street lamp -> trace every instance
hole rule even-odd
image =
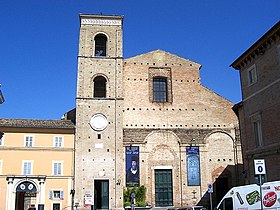
[[[75,189],[71,189],[70,191],[71,199],[71,210],[74,210],[74,201]],[[77,206],[75,206],[76,208],[77,210]]]

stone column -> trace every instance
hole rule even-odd
[[[45,177],[40,178],[38,179],[39,183],[39,204],[42,204],[44,207],[45,203]]]
[[[7,182],[7,188],[6,203],[6,210],[8,210],[12,209],[11,206],[12,201],[13,185],[14,178],[10,177],[8,177],[6,178]]]

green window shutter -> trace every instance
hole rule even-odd
[[[53,198],[53,191],[50,190],[49,193],[49,199],[52,200]]]
[[[60,199],[64,199],[64,192],[62,191],[60,191]]]

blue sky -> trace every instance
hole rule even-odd
[[[0,105],[0,118],[60,119],[63,114],[75,107],[77,64],[79,29],[79,14],[108,14],[124,16],[123,41],[123,54],[125,59],[157,49],[163,50],[202,64],[201,75],[202,84],[235,104],[241,100],[241,92],[238,71],[228,66],[280,19],[280,0],[274,0],[137,0],[0,0],[0,85],[6,101]]]

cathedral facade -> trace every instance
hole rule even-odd
[[[145,201],[154,207],[204,205],[209,205],[210,193],[214,204],[222,197],[225,192],[233,186],[241,184],[242,160],[237,117],[232,110],[233,104],[229,101],[205,87],[200,83],[200,72],[201,64],[172,54],[161,50],[156,50],[127,59],[123,58],[123,16],[99,15],[81,15],[80,16],[80,28],[76,106],[75,163],[75,190],[74,203],[81,209],[124,209],[124,191],[129,187],[145,186]]]

